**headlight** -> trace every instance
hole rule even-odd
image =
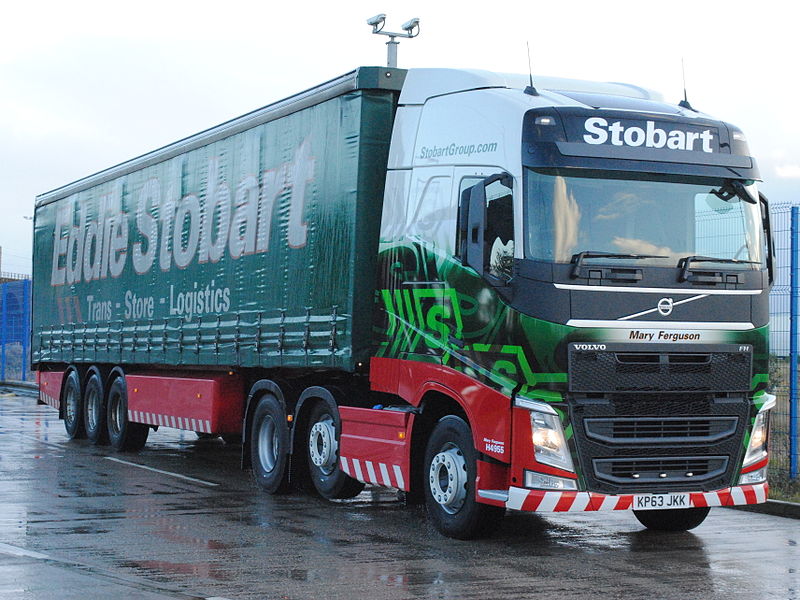
[[[743,464],[743,468],[749,466],[761,460],[767,456],[767,449],[768,427],[769,421],[768,417],[769,411],[762,411],[757,414],[752,430],[748,447]]]
[[[542,412],[530,411],[532,438],[535,458],[538,462],[569,471],[574,471],[572,460],[568,449],[559,418],[557,414],[547,414]]]

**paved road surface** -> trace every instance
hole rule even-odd
[[[35,399],[0,392],[0,600],[210,598],[533,598],[718,599],[747,598],[800,599],[800,521],[728,509],[715,509],[701,527],[689,533],[661,534],[642,530],[631,514],[537,516],[510,512],[501,530],[490,539],[463,543],[443,538],[426,524],[422,509],[404,507],[391,492],[372,487],[352,501],[333,504],[297,493],[278,497],[261,494],[239,468],[238,449],[217,440],[199,442],[194,434],[164,428],[153,435],[142,453],[126,455],[68,440],[53,408],[36,405]]]

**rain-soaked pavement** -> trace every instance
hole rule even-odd
[[[686,598],[800,598],[800,521],[729,509],[714,509],[705,523],[691,533],[665,534],[643,531],[631,514],[537,516],[510,512],[501,530],[488,540],[461,542],[443,538],[426,524],[422,509],[404,507],[391,492],[372,488],[353,501],[333,504],[298,493],[279,497],[261,494],[239,468],[238,449],[219,440],[197,441],[195,434],[166,429],[153,434],[141,454],[126,455],[68,440],[53,408],[36,405],[35,398],[0,392],[0,599],[215,598],[618,598],[635,599]]]

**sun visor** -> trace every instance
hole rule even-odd
[[[527,166],[570,167],[732,177],[747,179],[759,179],[758,170],[740,131],[722,122],[704,118],[688,118],[682,115],[658,113],[635,113],[620,110],[610,111],[556,108],[545,111],[531,111],[526,115],[523,132],[523,160]]]

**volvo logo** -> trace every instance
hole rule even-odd
[[[668,316],[672,313],[673,309],[674,303],[672,298],[663,298],[659,300],[657,305],[657,309],[660,315],[664,316]]]
[[[606,350],[607,347],[606,344],[574,344],[574,349],[580,351],[595,351],[599,350],[601,351]]]

